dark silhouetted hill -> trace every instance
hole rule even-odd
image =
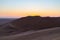
[[[60,17],[46,17],[34,16],[26,16],[28,17],[24,17],[16,20],[10,23],[15,26],[14,28],[25,31],[32,30],[36,30],[48,28],[56,27],[60,27]]]
[[[11,22],[4,24],[0,26],[0,32],[1,34],[4,33],[4,35],[7,35],[8,32],[8,36],[10,34],[14,34],[24,32],[32,30],[39,30],[43,29],[56,27],[60,27],[60,17],[46,17],[34,16],[26,16],[28,17],[23,17],[15,20]],[[4,31],[1,31],[2,30]],[[8,30],[8,31],[7,32],[7,30]]]

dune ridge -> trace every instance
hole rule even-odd
[[[23,17],[12,21],[2,25],[0,25],[0,36],[6,36],[11,35],[20,34],[20,33],[29,31],[34,30],[34,31],[39,30],[50,28],[56,27],[60,27],[60,17],[46,17],[34,16],[26,16],[28,17]]]

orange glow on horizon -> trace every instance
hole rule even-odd
[[[57,16],[57,15],[60,16],[59,13],[60,15],[60,12],[57,10],[58,11],[54,10],[48,10],[36,11],[28,11],[22,10],[24,11],[19,10],[21,11],[11,10],[7,10],[9,11],[0,12],[1,13],[0,16],[5,16],[10,17],[8,16],[14,17],[18,17],[31,16],[37,15],[40,16]]]

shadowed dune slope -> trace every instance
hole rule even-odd
[[[23,17],[10,22],[2,25],[0,25],[0,36],[2,36],[6,35],[4,36],[8,35],[12,35],[17,34],[23,32],[34,30],[39,30],[43,29],[56,27],[60,27],[60,17],[46,17],[34,16],[26,16],[28,17]]]
[[[36,31],[32,31],[19,34],[8,36],[0,37],[0,40],[60,40],[60,27],[55,27],[57,28],[52,28],[40,30]]]
[[[60,17],[46,17],[34,16],[26,16],[28,17],[24,17],[16,20],[10,23],[15,26],[13,27],[20,30],[24,30],[25,32],[25,28],[27,30],[35,30],[48,28],[56,27],[60,27]]]

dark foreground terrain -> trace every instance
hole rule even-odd
[[[4,23],[4,24],[0,25],[0,36],[1,38],[0,38],[2,40],[6,39],[6,40],[28,40],[29,39],[29,40],[44,40],[45,39],[45,40],[50,40],[51,39],[51,40],[55,40],[56,39],[56,40],[59,40],[60,37],[60,17],[40,17],[40,16],[27,16],[27,17],[22,17],[23,18],[16,19],[7,23]],[[45,31],[40,31],[40,30],[45,30]],[[31,32],[29,32],[30,30]],[[29,33],[31,33],[30,35]],[[6,36],[6,37],[3,37]],[[51,28],[53,28],[51,29]],[[10,38],[12,38],[10,39]],[[45,38],[43,39],[43,38]],[[46,30],[45,29],[46,29]],[[37,32],[36,31],[37,31]],[[26,33],[25,33],[26,32]],[[32,32],[32,33],[31,33]],[[57,38],[58,37],[58,38]]]
[[[0,37],[0,40],[60,40],[60,27],[56,27],[58,28],[52,28],[46,29],[35,31],[30,31],[18,34],[9,36],[6,36]]]

